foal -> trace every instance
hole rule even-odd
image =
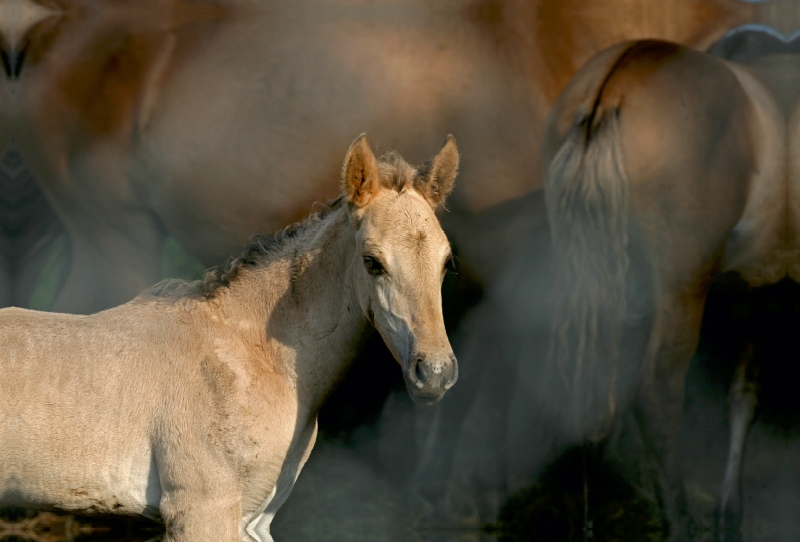
[[[165,281],[122,306],[89,316],[43,313],[12,308],[0,311],[0,496],[0,504],[52,507],[77,513],[141,514],[166,522],[166,541],[271,541],[270,523],[289,493],[315,442],[317,411],[346,372],[368,324],[375,326],[400,364],[411,397],[422,403],[436,402],[457,380],[457,364],[444,329],[440,288],[451,249],[434,213],[451,191],[458,166],[458,152],[452,135],[433,160],[416,170],[392,152],[377,160],[363,135],[350,146],[343,169],[343,195],[322,212],[271,237],[257,237],[239,257],[209,271],[202,282]]]

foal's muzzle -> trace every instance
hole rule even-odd
[[[451,352],[448,356],[427,356],[423,354],[417,354],[412,357],[403,372],[409,393],[415,401],[425,404],[431,404],[441,399],[445,392],[454,385],[458,377],[457,360]]]

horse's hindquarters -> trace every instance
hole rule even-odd
[[[105,335],[86,318],[37,312],[11,308],[0,311],[0,392],[0,466],[0,494],[4,503],[41,507],[50,507],[85,513],[142,514],[158,504],[160,490],[151,447],[151,428],[160,379],[155,371],[137,370],[136,363],[124,355],[116,356],[100,353],[116,339],[116,352],[128,351],[125,337],[115,329],[114,317],[108,313],[95,321],[111,322],[112,333]],[[149,374],[147,385],[140,379],[142,374]]]
[[[707,289],[721,262],[730,232],[742,218],[758,172],[764,172],[765,150],[756,146],[750,95],[725,62],[677,45],[649,40],[626,44],[597,57],[569,86],[551,118],[551,149],[561,146],[547,174],[565,172],[548,181],[548,189],[556,188],[557,194],[547,196],[557,251],[584,253],[561,267],[561,275],[579,274],[577,279],[564,287],[563,322],[556,317],[556,330],[585,330],[573,344],[586,345],[583,358],[619,355],[616,363],[596,364],[566,374],[580,374],[580,383],[608,375],[610,398],[600,397],[613,408],[624,407],[620,384],[624,376],[638,387],[634,402],[657,500],[670,541],[687,540],[694,531],[683,488],[677,451],[686,373],[698,343]],[[653,319],[651,328],[644,319],[639,329],[650,331],[638,360],[621,358],[637,354],[621,352],[621,332],[608,347],[590,335],[609,337],[609,318],[629,314],[637,305]],[[640,299],[628,299],[646,273]],[[615,285],[620,274],[627,278],[626,291]],[[614,312],[596,310],[604,306],[616,308]],[[570,185],[569,172],[579,171]],[[624,257],[618,257],[620,243],[624,246]],[[636,343],[625,337],[626,349]],[[606,261],[615,262],[608,273]],[[603,280],[601,272],[615,280]]]

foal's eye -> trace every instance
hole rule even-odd
[[[385,269],[377,259],[366,255],[363,259],[365,267],[369,274],[377,276],[385,273]]]

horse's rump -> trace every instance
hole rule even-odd
[[[602,437],[616,410],[631,399],[642,368],[641,362],[621,372],[620,343],[626,322],[635,324],[636,333],[648,333],[657,295],[695,295],[696,283],[719,256],[731,227],[740,218],[753,165],[746,93],[730,69],[721,61],[677,45],[653,40],[623,44],[600,54],[581,71],[565,91],[551,114],[545,147],[547,174],[545,192],[554,245],[554,284],[555,306],[551,353],[569,390],[571,418],[581,436]],[[626,289],[639,288],[635,311],[627,311]],[[631,278],[628,267],[633,263],[644,271]],[[634,248],[637,262],[629,261]]]

